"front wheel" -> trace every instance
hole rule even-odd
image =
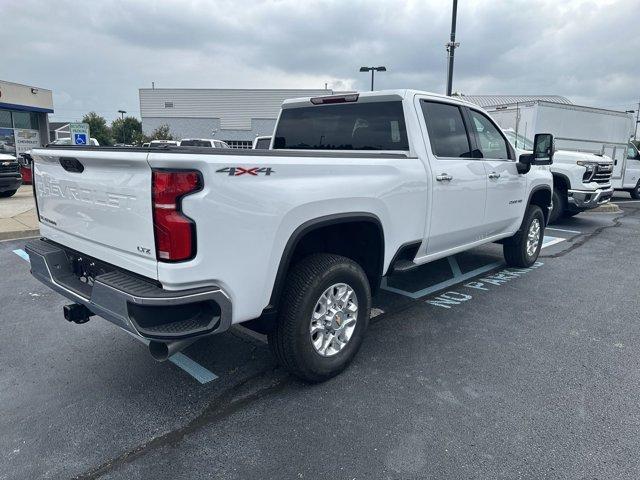
[[[530,205],[525,213],[525,216],[520,231],[505,241],[503,245],[503,252],[506,263],[510,266],[522,268],[527,268],[533,265],[537,259],[542,246],[544,231],[544,216],[542,210],[537,205]]]
[[[630,194],[633,199],[640,200],[640,181],[639,179],[638,183],[634,189],[630,190]]]
[[[314,254],[304,259],[289,272],[280,305],[279,317],[276,326],[268,337],[270,347],[279,363],[297,377],[310,382],[320,382],[337,375],[349,365],[359,349],[368,326],[371,304],[371,294],[368,279],[360,265],[345,257],[329,254]]]

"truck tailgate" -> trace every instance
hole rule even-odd
[[[157,264],[155,253],[151,190],[151,168],[147,162],[147,152],[70,149],[39,149],[32,151],[36,197],[42,236],[85,254],[151,278],[157,279]]]

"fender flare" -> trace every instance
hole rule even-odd
[[[556,176],[562,179],[570,190],[571,186],[571,182],[568,176],[562,173],[551,172],[553,177],[557,177]],[[555,181],[554,183],[554,189],[555,187]]]
[[[379,217],[374,214],[366,212],[352,212],[348,213],[341,213],[328,215],[308,220],[294,230],[290,236],[281,255],[268,306],[265,310],[273,310],[277,308],[279,299],[283,289],[286,278],[286,274],[290,267],[292,257],[301,239],[306,235],[315,230],[328,226],[342,223],[357,222],[369,222],[376,226],[380,236],[380,243],[381,247],[378,271],[381,278],[384,265],[384,254],[385,250],[384,235],[384,231]],[[372,284],[372,291],[375,287]]]
[[[527,206],[531,204],[532,199],[535,194],[540,191],[547,191],[549,194],[550,202],[548,211],[545,215],[545,225],[549,219],[549,213],[552,205],[551,204],[553,196],[553,188],[548,185],[537,185],[530,192],[528,197]]]

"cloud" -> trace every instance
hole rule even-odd
[[[416,88],[442,93],[446,78],[446,56],[444,46],[449,36],[451,8],[447,1],[354,0],[330,1],[309,0],[227,1],[104,1],[81,5],[71,1],[25,0],[1,3],[3,58],[2,78],[53,89],[55,96],[56,119],[79,119],[87,110],[95,110],[111,119],[121,108],[138,115],[138,88],[155,85],[167,87],[321,88],[326,81],[335,89],[368,89],[369,76],[358,72],[360,65],[386,65],[389,71],[376,76],[377,88]],[[636,1],[466,0],[459,2],[458,29],[454,89],[463,93],[560,94],[584,104],[620,109],[632,108],[638,97],[640,35],[636,34],[640,3]]]

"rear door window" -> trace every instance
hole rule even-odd
[[[289,108],[282,111],[275,135],[274,149],[356,150],[396,150],[405,151],[409,150],[404,114],[401,101],[388,101],[386,102],[356,103],[345,103],[330,105],[320,105],[311,107]]]
[[[462,158],[472,157],[472,150],[470,144],[469,137],[464,123],[461,109],[456,105],[422,100],[421,105],[427,128],[431,145],[432,151],[437,157]]]

